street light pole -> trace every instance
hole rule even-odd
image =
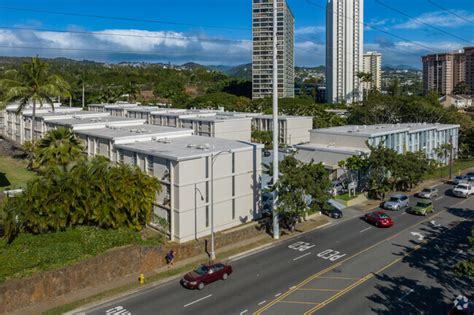
[[[231,153],[231,150],[226,150],[224,151],[219,151],[219,152],[215,154],[212,151],[211,156],[211,167],[210,171],[211,179],[211,251],[210,255],[211,263],[215,260],[216,256],[215,251],[215,246],[214,225],[214,173],[213,169],[214,167],[214,163],[218,156],[223,153]]]
[[[195,240],[198,240],[197,223],[197,192],[199,192],[201,199],[202,202],[204,199],[204,198],[201,192],[197,186],[196,182],[194,185],[194,196],[195,214],[194,222],[195,226]]]
[[[273,220],[273,239],[279,239],[279,223],[278,212],[276,211],[277,205],[278,192],[275,188],[278,180],[279,172],[278,143],[279,145],[278,104],[278,50],[277,52],[278,47],[277,42],[278,38],[277,34],[278,26],[278,0],[273,0],[273,80],[272,84],[273,96],[273,109],[272,107],[273,115],[273,188],[274,186],[272,208]]]

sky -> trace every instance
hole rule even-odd
[[[251,62],[252,42],[251,24],[252,20],[252,0],[114,0],[0,0],[0,55],[14,56],[66,57],[80,60],[84,59],[106,62],[159,62],[181,64],[189,61],[210,65],[237,65]],[[463,47],[474,46],[474,0],[365,0],[364,21],[364,46],[366,51],[373,50],[382,52],[384,65],[407,65],[420,68],[422,54],[458,50]],[[325,8],[327,0],[286,0],[295,17],[295,61],[297,66],[317,66],[325,63]]]

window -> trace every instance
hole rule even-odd
[[[137,154],[138,153],[133,153],[132,158],[132,165],[136,166],[137,164],[138,159]]]
[[[209,178],[209,157],[206,157],[205,160],[205,177],[208,178]]]
[[[235,153],[232,153],[232,173],[235,173]]]
[[[120,150],[118,150],[118,162],[122,164],[124,163],[124,156],[122,151]]]
[[[232,176],[232,196],[235,196],[235,176]]]
[[[205,212],[206,210],[205,217],[205,221],[206,227],[209,227],[209,206],[206,206]]]
[[[210,202],[209,201],[209,183],[207,180],[206,185],[206,193],[205,191],[206,197],[206,203]]]
[[[146,164],[147,172],[149,175],[153,175],[154,170],[153,157],[151,156],[146,156]]]
[[[235,217],[235,199],[232,199],[232,218],[234,221]]]

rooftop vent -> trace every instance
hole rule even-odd
[[[194,144],[189,144],[185,147],[190,148],[194,148],[197,146]]]

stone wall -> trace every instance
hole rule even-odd
[[[80,289],[91,288],[98,284],[114,280],[121,277],[142,272],[146,273],[166,264],[165,255],[171,248],[175,251],[177,260],[200,255],[210,250],[210,243],[208,238],[192,241],[181,245],[170,243],[157,247],[129,246],[111,250],[98,256],[67,267],[51,271],[43,272],[28,278],[22,279],[9,280],[0,286],[0,314],[6,314],[34,304],[44,302],[51,298],[55,298]],[[260,235],[265,232],[258,229],[256,224],[252,223],[242,228],[237,228],[231,231],[216,234],[216,248],[221,247]]]

